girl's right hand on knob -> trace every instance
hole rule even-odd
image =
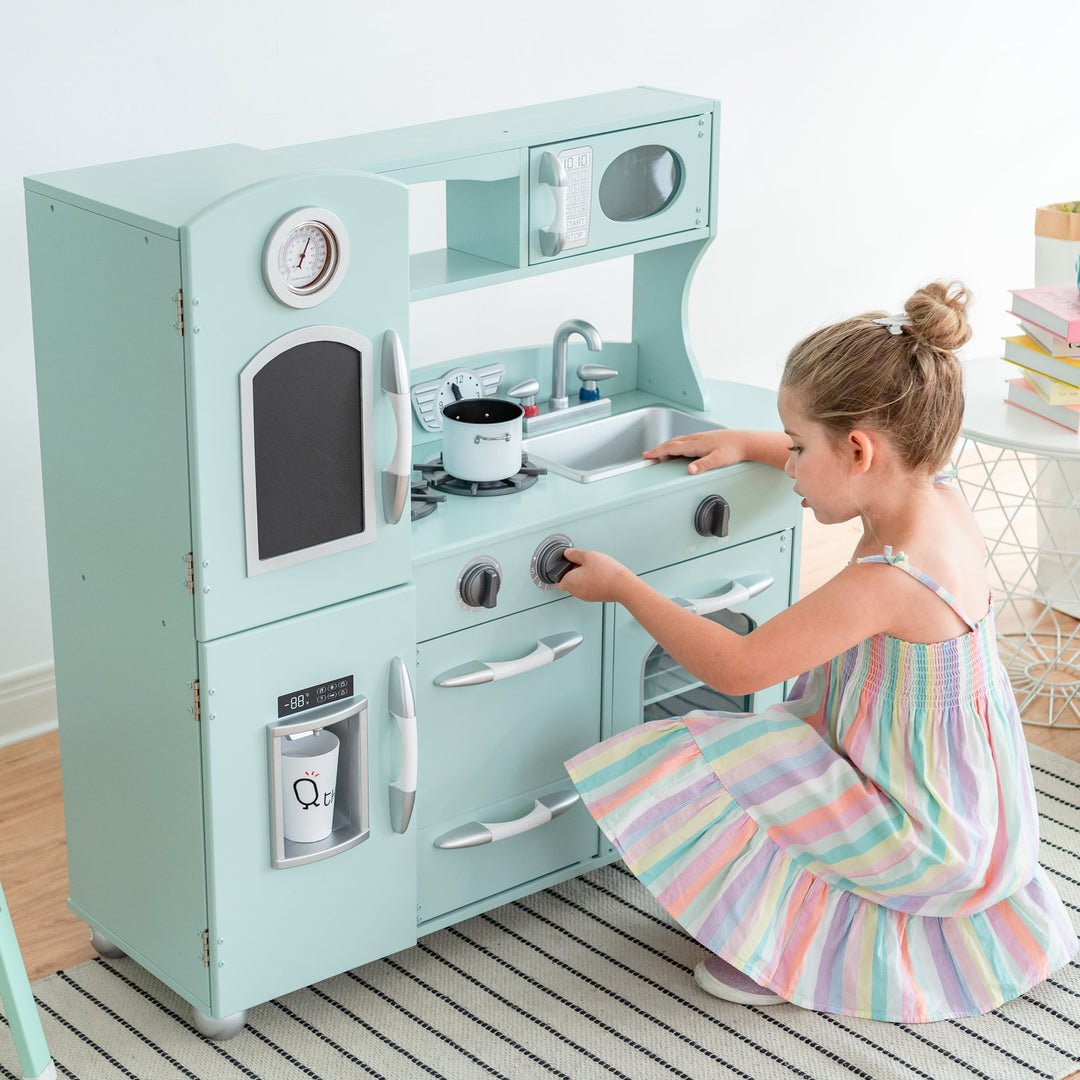
[[[675,437],[644,453],[644,458],[664,461],[676,457],[692,458],[687,470],[692,474],[737,463],[746,459],[740,431],[726,430],[713,430]]]
[[[612,557],[600,552],[571,548],[564,550],[565,558],[578,565],[560,580],[557,587],[582,600],[593,602],[617,601],[621,594],[621,586],[635,577],[632,572]]]

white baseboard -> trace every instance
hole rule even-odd
[[[0,746],[4,746],[57,729],[57,711],[54,666],[50,663],[0,676]]]

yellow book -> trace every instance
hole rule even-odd
[[[1030,385],[1039,393],[1048,404],[1055,405],[1069,405],[1080,404],[1080,387],[1076,387],[1052,378],[1022,365],[1017,365]]]
[[[1074,387],[1080,387],[1080,358],[1070,359],[1052,356],[1042,349],[1027,334],[1004,338],[1004,346],[1003,359]]]

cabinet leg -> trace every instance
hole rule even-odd
[[[124,957],[126,953],[110,939],[92,928],[89,929],[89,936],[91,945],[100,956],[113,959]]]
[[[206,1014],[197,1008],[192,1007],[192,1019],[193,1025],[199,1033],[210,1039],[217,1041],[225,1041],[232,1038],[241,1032],[245,1028],[247,1010],[243,1010],[221,1018],[215,1018]]]

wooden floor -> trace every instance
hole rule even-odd
[[[0,788],[0,875],[30,977],[34,979],[93,957],[85,925],[65,909],[68,891],[58,738],[53,732],[0,749],[0,775],[5,779]],[[858,536],[853,525],[821,527],[808,515],[803,549],[802,592],[810,592],[845,564]],[[1080,730],[1025,726],[1029,741],[1080,762]]]

